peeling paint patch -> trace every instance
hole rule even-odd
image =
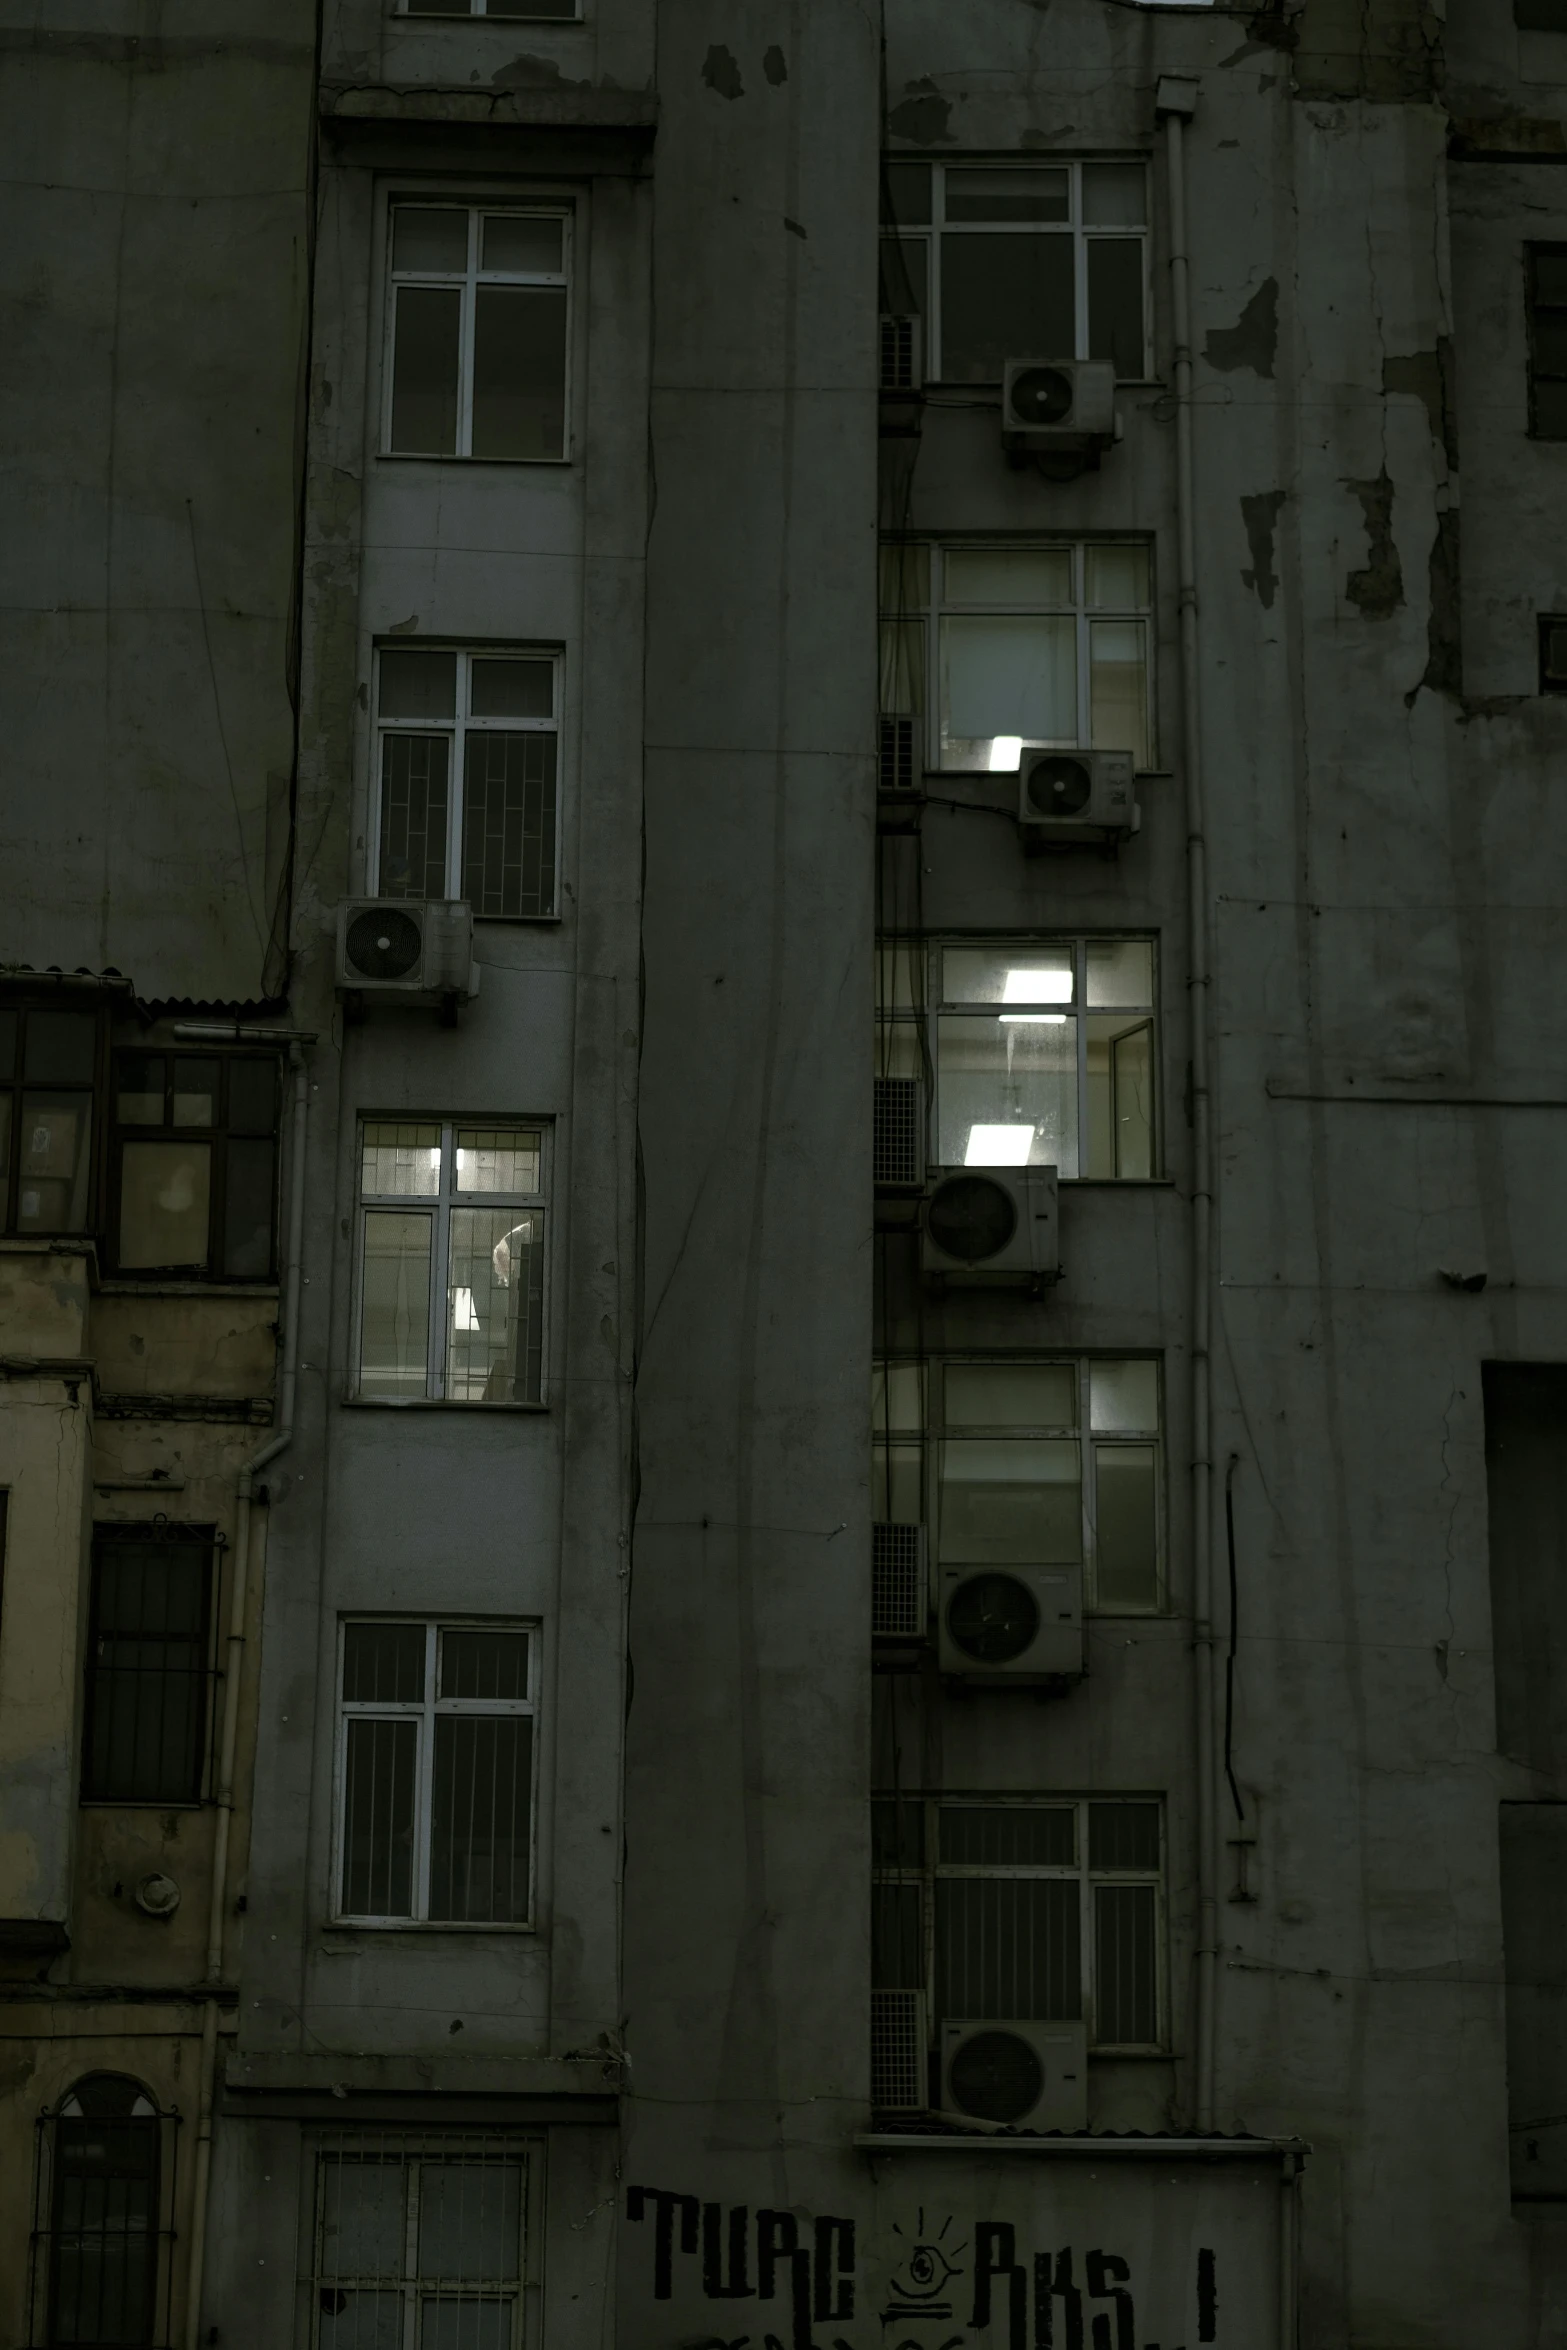
[[[1274,491],[1241,497],[1240,504],[1253,566],[1241,571],[1243,582],[1256,593],[1264,609],[1272,609],[1277,585],[1274,557],[1274,536],[1277,517],[1287,499],[1284,491]]]
[[[1205,338],[1204,356],[1209,365],[1224,373],[1245,366],[1262,378],[1272,379],[1277,345],[1278,281],[1271,277],[1263,281],[1246,304],[1232,328],[1211,330]]]
[[[763,60],[763,72],[769,84],[776,87],[786,82],[788,78],[787,64],[783,52],[775,43],[766,50]]]
[[[702,71],[702,81],[717,94],[728,100],[734,100],[744,95],[744,87],[737,61],[731,51],[721,43],[709,47]]]
[[[807,238],[807,232],[803,225],[788,216],[783,216],[783,224],[786,230],[802,240]]]
[[[949,126],[951,101],[941,96],[932,80],[926,77],[906,85],[911,94],[890,110],[888,121],[893,135],[925,145],[951,141]]]
[[[1303,98],[1338,98],[1388,104],[1431,101],[1440,97],[1445,77],[1443,17],[1433,0],[1378,0],[1374,8],[1359,0],[1307,0],[1299,19],[1293,79],[1296,92]]]
[[[1429,560],[1428,662],[1418,686],[1404,699],[1411,705],[1420,687],[1455,697],[1462,695],[1462,658],[1460,616],[1460,515],[1455,508],[1439,515]]]
[[[1387,617],[1404,602],[1404,588],[1400,561],[1392,532],[1394,489],[1385,464],[1377,476],[1369,480],[1346,479],[1345,484],[1361,502],[1368,547],[1367,567],[1351,573],[1346,581],[1345,594],[1366,617]]]
[[[498,69],[490,77],[492,86],[500,88],[511,86],[556,86],[581,87],[581,83],[567,82],[556,61],[523,53]]]
[[[1442,447],[1449,470],[1456,470],[1458,463],[1455,404],[1453,399],[1452,338],[1440,337],[1434,349],[1383,359],[1383,394],[1410,393],[1421,399],[1426,407],[1433,439]]]
[[[1449,153],[1456,159],[1499,154],[1515,155],[1527,153],[1557,155],[1567,149],[1567,139],[1561,121],[1498,111],[1494,116],[1453,118],[1449,138]]]

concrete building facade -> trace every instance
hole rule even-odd
[[[1567,1707],[1567,1328],[1558,1201],[1567,603],[1556,522],[1567,433],[1567,20],[1554,0],[1296,0],[1245,10],[1159,0],[712,6],[712,0],[328,0],[225,12],[115,0],[0,10],[11,188],[0,980],[0,2350],[129,2343],[304,2350],[905,2350],[1550,2347],[1567,2328]]]

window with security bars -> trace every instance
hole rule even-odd
[[[465,900],[481,920],[550,919],[557,911],[557,823],[560,657],[553,652],[384,647],[376,655],[378,739],[375,826],[370,864],[378,896],[396,898]]]
[[[493,2132],[444,2133],[421,2138],[355,2131],[317,2143],[316,2208],[311,2290],[314,2350],[522,2350],[527,2331],[530,2147]]]
[[[521,462],[561,461],[568,451],[570,215],[566,209],[396,202],[391,207],[383,448],[391,455]]]
[[[477,1125],[416,1120],[370,1120],[360,1128],[360,1282],[357,1392],[362,1398],[385,1402],[443,1401],[473,1405],[540,1402],[542,1391],[545,1276],[545,1130],[541,1126]]]
[[[55,2108],[40,2116],[31,2289],[33,2324],[28,2338],[48,2350],[117,2350],[168,2343],[176,2114],[161,2111],[139,2081],[101,2072],[79,2079]]]
[[[929,1548],[944,1566],[999,1569],[1063,1565],[1084,1567],[1088,1607],[1100,1614],[1148,1613],[1162,1605],[1162,1417],[1160,1363],[1154,1357],[883,1359],[872,1368],[873,1567],[918,1553],[921,1568],[915,1634],[924,1631],[928,1601],[923,1568]],[[879,1612],[901,1595],[889,1572],[885,1585],[873,1580],[873,1604]]]
[[[83,1802],[193,1804],[202,1799],[209,1747],[214,1529],[129,1524],[95,1529],[91,1566],[81,1793]]]
[[[1101,2048],[1155,2048],[1163,2044],[1163,1805],[1154,1797],[1011,1797],[892,1795],[873,1799],[873,1986],[879,1991],[923,1991],[932,2032],[948,2019],[1085,2020],[1091,2045]]]
[[[529,1629],[491,1624],[348,1620],[342,1626],[338,1778],[340,1790],[336,1914],[353,1921],[526,1925],[531,1923],[536,1637]]]

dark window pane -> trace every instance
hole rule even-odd
[[[922,1889],[918,1883],[883,1883],[872,1886],[872,1985],[879,1989],[924,1989],[926,1981]]]
[[[390,897],[437,898],[445,897],[446,852],[450,742],[448,737],[394,734],[384,737],[380,853],[380,894]]]
[[[207,1142],[126,1142],[121,1149],[117,1263],[124,1270],[204,1268],[208,1263],[212,1145]]]
[[[432,1796],[429,1913],[433,1919],[522,1922],[529,1912],[529,1846],[532,1724],[527,1716],[494,1717],[458,1715],[436,1718]]]
[[[928,241],[919,239],[884,237],[880,239],[880,275],[879,308],[883,313],[899,316],[923,316],[927,309]]]
[[[91,1013],[30,1010],[26,1019],[23,1077],[29,1080],[44,1083],[91,1084],[95,1073],[96,1020]]]
[[[1155,1889],[1147,1885],[1099,1886],[1094,1889],[1094,1960],[1095,2040],[1100,2044],[1148,2044],[1158,2039],[1156,1936],[1157,1908]]]
[[[229,1065],[228,1125],[231,1132],[271,1135],[277,1129],[278,1062],[272,1057],[236,1058]]]
[[[1089,1807],[1089,1866],[1095,1870],[1157,1870],[1160,1858],[1160,1805],[1149,1801],[1092,1802]]]
[[[1560,2201],[1567,2196],[1567,1803],[1507,1801],[1500,1805],[1500,1890],[1505,1983],[1506,2058],[1513,2192],[1519,2199]]]
[[[1537,309],[1533,321],[1533,361],[1538,373],[1553,377],[1567,376],[1567,309]]]
[[[448,1628],[441,1632],[438,1695],[444,1699],[526,1699],[528,1692],[529,1637],[526,1633]]]
[[[272,1268],[274,1163],[275,1147],[271,1139],[233,1139],[228,1143],[225,1165],[222,1271],[231,1278],[265,1278]]]
[[[416,1721],[359,1717],[347,1723],[341,1906],[346,1914],[370,1917],[407,1917],[412,1913],[414,1784],[418,1728]]]
[[[1532,429],[1535,437],[1554,440],[1567,439],[1567,381],[1544,381],[1536,379],[1533,388],[1533,412]]]
[[[1532,252],[1534,297],[1537,302],[1567,304],[1567,247],[1535,247]]]
[[[1075,355],[1074,265],[1072,240],[1069,236],[989,235],[946,235],[942,240],[942,377],[954,381],[999,382],[1007,358],[1069,358]]]
[[[178,1056],[172,1062],[172,1124],[176,1127],[210,1128],[216,1124],[221,1071],[219,1060]]]
[[[570,20],[575,18],[578,12],[575,0],[489,0],[485,12],[489,17],[555,19]]]
[[[1560,33],[1567,32],[1567,0],[1514,0],[1514,21],[1518,29]]]
[[[82,1792],[85,1800],[188,1802],[200,1799],[206,1712],[209,1553],[204,1542],[101,1542],[94,1559]]]
[[[417,2274],[421,2281],[508,2281],[518,2277],[521,2245],[523,2166],[520,2160],[479,2159],[436,2161],[427,2157],[420,2164]],[[514,2339],[508,2326],[502,2326],[498,2339],[502,2350]],[[420,2350],[429,2350],[428,2302]],[[453,2341],[465,2346],[467,2337],[459,2330]]]
[[[872,1852],[874,1865],[884,1867],[918,1867],[924,1860],[924,1804],[919,1797],[883,1798],[872,1800]]]
[[[1142,163],[1086,163],[1082,168],[1082,219],[1086,226],[1142,226],[1147,217],[1147,171]]]
[[[551,914],[554,904],[556,793],[555,789],[556,739],[553,733],[474,732],[467,736],[463,820],[463,894],[477,916],[492,918],[536,917]]]
[[[939,2018],[1071,2019],[1081,2015],[1081,1973],[1079,1943],[1079,1888],[1076,1879],[938,1879],[936,1886],[936,1999]]]
[[[928,164],[895,162],[886,164],[883,171],[882,196],[883,219],[889,223],[904,226],[929,224],[931,217],[931,168]]]
[[[550,660],[478,657],[472,662],[470,678],[470,711],[477,717],[549,718],[553,712],[554,665]]]
[[[55,2176],[48,2340],[53,2345],[141,2345],[153,2342],[158,2240],[159,2126],[155,2116],[134,2114],[135,2083],[111,2083],[128,2094],[113,2102],[121,2109],[105,2113],[94,2109],[111,2101],[90,2093],[110,2076],[82,2085],[55,2127]]]
[[[471,450],[476,457],[525,460],[557,458],[564,453],[566,288],[481,286],[477,289],[474,346]]]
[[[559,274],[563,268],[564,222],[559,216],[515,214],[486,215],[481,222],[480,268],[485,271],[541,272]]]
[[[456,452],[460,320],[462,295],[459,290],[401,286],[397,291],[390,446],[393,451],[444,455]]]
[[[64,1232],[85,1230],[89,1193],[92,1099],[90,1094],[41,1093],[22,1096],[19,1160],[19,1187],[16,1224],[20,1232]]]
[[[1099,238],[1087,242],[1090,359],[1113,361],[1118,379],[1140,378],[1145,372],[1143,308],[1143,247],[1141,239]]]
[[[19,1028],[19,1016],[15,1010],[0,1009],[0,1078],[11,1078],[15,1071],[16,1051]]]
[[[450,652],[383,650],[379,656],[378,705],[381,717],[391,719],[452,719],[456,713],[456,655]]]
[[[1152,1608],[1158,1604],[1155,1450],[1151,1446],[1096,1446],[1096,1603],[1102,1608]]]
[[[1069,217],[1069,173],[1061,167],[1036,168],[982,167],[947,169],[945,187],[945,212],[949,221],[1024,222],[1068,221]]]
[[[166,1110],[166,1060],[160,1055],[122,1053],[115,1058],[115,1117],[122,1124],[156,1126],[164,1124]]]
[[[469,213],[463,208],[397,205],[393,213],[393,268],[400,272],[463,273],[467,266]]]
[[[346,1702],[373,1703],[421,1702],[425,1692],[425,1628],[422,1624],[352,1623],[344,1628],[343,1697]]]
[[[1071,1865],[1075,1854],[1075,1812],[1069,1807],[1056,1807],[943,1804],[939,1813],[939,1858],[945,1864],[1008,1866]]]
[[[412,0],[408,13],[422,15],[455,16],[469,16],[473,12],[473,0]]]
[[[10,1092],[0,1091],[0,1229],[5,1229],[9,1219],[10,1195],[9,1179],[11,1134],[14,1097]]]

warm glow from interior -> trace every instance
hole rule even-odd
[[[1027,1165],[1034,1137],[1034,1125],[975,1124],[970,1128],[965,1155],[965,1165],[986,1167]]]

